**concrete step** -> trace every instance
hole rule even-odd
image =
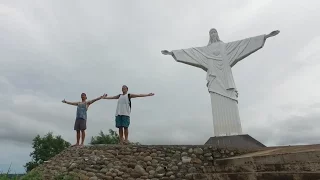
[[[260,172],[277,171],[298,172],[302,171],[311,172],[316,172],[320,171],[320,164],[318,163],[294,163],[290,164],[270,164],[262,165],[248,164],[235,166],[233,165],[227,165],[223,166],[221,165],[217,165],[210,167],[205,167],[205,171],[208,172],[217,172],[221,173],[236,172]]]
[[[207,174],[207,180],[320,180],[320,172],[284,172],[286,171],[280,172],[276,171],[272,172],[271,171],[269,172],[244,172],[224,173],[217,173]]]
[[[277,171],[284,171],[293,172],[298,171],[315,172],[320,171],[320,151],[310,151],[306,152],[284,153],[279,154],[275,154],[268,152],[262,152],[245,155],[229,158],[215,160],[215,164],[214,169],[215,172],[254,172]]]

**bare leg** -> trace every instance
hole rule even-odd
[[[76,133],[76,141],[77,139],[76,144],[72,145],[74,146],[78,146],[79,145],[80,135],[80,130],[77,130]]]
[[[81,146],[85,145],[84,144],[85,134],[85,130],[81,130],[82,139],[81,140]]]
[[[128,127],[125,127],[124,129],[125,141],[128,142]]]
[[[121,145],[123,142],[123,127],[119,127],[119,141]]]

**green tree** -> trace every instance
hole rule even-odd
[[[24,167],[25,167],[27,172],[31,171],[33,169],[45,161],[46,161],[58,154],[65,149],[69,147],[70,147],[71,144],[63,139],[60,135],[58,136],[53,136],[52,132],[48,132],[45,136],[41,137],[38,135],[33,139],[33,143],[32,143],[34,151],[29,154],[32,158],[31,162],[26,163]]]

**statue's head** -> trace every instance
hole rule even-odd
[[[212,43],[221,41],[218,34],[217,30],[214,28],[212,28],[211,30],[210,28],[209,35],[210,36],[208,45],[212,44]]]

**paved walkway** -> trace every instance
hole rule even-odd
[[[234,157],[228,158],[226,159],[231,159],[247,157],[262,156],[272,155],[289,154],[300,153],[305,152],[320,151],[320,144],[315,144],[317,145],[304,145],[290,146],[286,146],[268,147],[257,150],[259,151],[252,153],[250,153]]]

